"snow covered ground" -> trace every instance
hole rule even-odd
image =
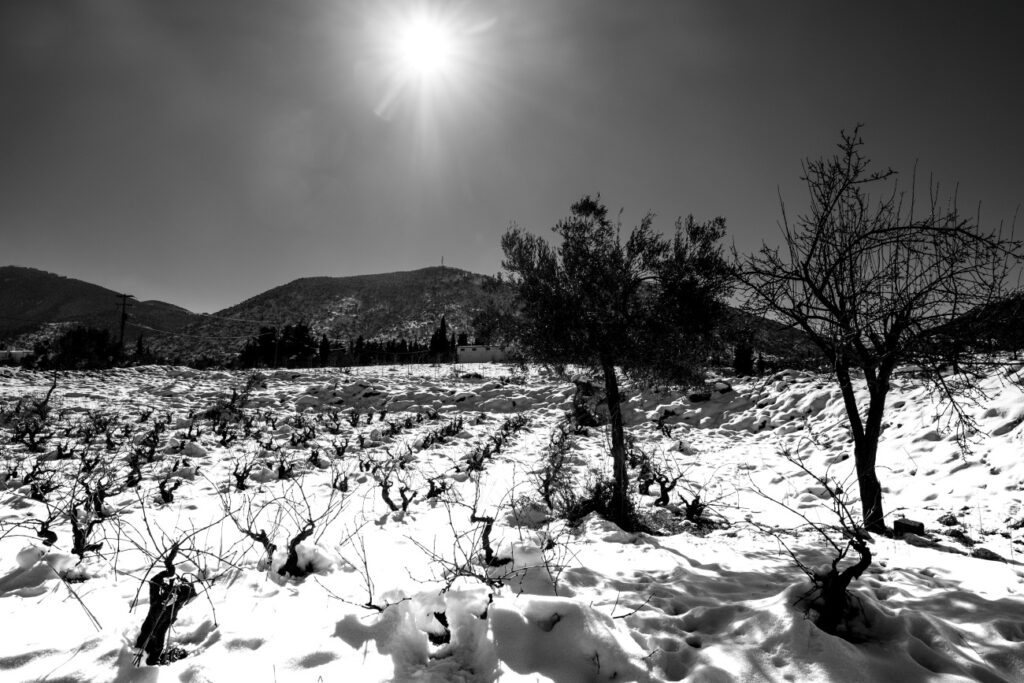
[[[235,410],[249,374],[155,367],[61,374],[53,393],[48,438],[34,454],[0,416],[0,678],[5,681],[713,681],[1024,681],[1024,427],[1024,399],[1017,367],[986,378],[972,453],[965,456],[943,428],[942,407],[910,376],[895,383],[878,460],[888,514],[924,522],[926,536],[872,540],[873,565],[853,585],[857,613],[839,638],[820,631],[799,601],[811,584],[785,548],[810,568],[832,560],[825,542],[801,519],[832,520],[824,488],[779,452],[844,485],[859,513],[843,407],[836,388],[823,377],[795,372],[742,381],[696,404],[668,389],[627,393],[626,422],[635,444],[664,474],[681,477],[666,509],[654,507],[655,495],[638,496],[638,503],[668,535],[627,533],[592,515],[572,529],[541,504],[535,479],[574,394],[574,384],[537,370],[524,377],[499,364],[273,372],[253,387],[241,412]],[[170,554],[175,575],[162,584],[196,589],[170,626],[161,666],[134,665],[152,587]],[[611,469],[603,428],[570,437],[567,462],[577,487]],[[42,373],[7,371],[0,375],[0,403],[46,394],[51,377]],[[676,513],[697,493],[712,503],[705,513],[713,527],[684,524]],[[69,511],[89,534],[77,546],[103,544],[76,557]],[[137,487],[125,488],[135,458]]]

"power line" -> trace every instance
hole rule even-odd
[[[138,328],[161,334],[183,337],[212,340],[226,340],[249,339],[253,335],[214,336],[210,335],[194,334],[183,332],[174,332],[165,330],[161,330],[153,327],[136,322],[131,324]]]
[[[191,315],[197,318],[209,318],[232,322],[260,324],[288,324],[282,321],[279,322],[274,320],[263,319],[259,320],[228,317],[205,313],[191,313]],[[77,320],[56,320],[52,318],[47,318],[16,316],[0,314],[0,319],[22,322],[39,323],[52,323],[77,322]],[[86,313],[79,317],[89,318],[96,315],[96,313]],[[135,299],[134,295],[128,295],[120,294],[115,296],[120,299],[125,296]],[[200,322],[197,320],[189,323]]]
[[[259,324],[266,324],[273,321],[261,320],[257,320],[245,319],[229,317],[206,313],[194,314],[204,318],[210,318],[227,321],[235,322]]]
[[[252,335],[215,335],[193,334],[182,332],[177,332],[159,329],[139,322],[136,318],[125,326],[132,327],[162,334],[212,340],[221,339],[227,340],[251,338]],[[83,324],[83,319],[72,319],[56,320],[52,318],[27,318],[0,314],[0,319],[21,322],[39,324]],[[265,325],[273,323],[269,321],[251,321]],[[88,316],[83,318],[87,320]]]
[[[78,322],[73,320],[54,320],[50,318],[28,318],[4,315],[0,315],[0,319],[11,320],[20,322],[41,323],[39,324],[53,323],[57,324],[71,322]]]

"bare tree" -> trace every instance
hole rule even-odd
[[[970,328],[958,323],[966,315],[1007,297],[1010,276],[1021,254],[1021,243],[1000,229],[988,232],[958,211],[956,192],[940,201],[938,184],[930,183],[927,202],[918,202],[912,181],[909,193],[898,188],[893,170],[871,171],[858,127],[851,133],[842,132],[837,155],[805,161],[803,179],[810,194],[810,209],[790,223],[783,203],[781,227],[784,242],[781,249],[764,246],[755,254],[738,259],[748,305],[761,313],[776,317],[801,329],[829,359],[841,390],[851,430],[865,528],[884,532],[884,509],[875,463],[890,380],[899,364],[913,364],[942,392],[961,437],[972,424],[962,402],[973,395],[971,365],[979,362]],[[855,391],[853,371],[862,371],[868,396],[866,408]],[[873,198],[868,189],[878,187],[881,192]]]
[[[816,520],[766,493],[751,481],[753,491],[760,496],[781,506],[802,519],[804,523],[792,531],[811,529],[819,535],[833,556],[826,568],[813,568],[800,560],[797,554],[784,540],[781,530],[757,524],[755,526],[776,538],[800,569],[808,576],[814,587],[798,601],[808,609],[818,613],[814,623],[827,633],[834,635],[852,611],[853,603],[849,590],[850,584],[861,577],[872,563],[872,554],[869,545],[870,539],[852,513],[846,483],[826,474],[822,476],[812,472],[793,451],[782,447],[780,455],[803,474],[811,478],[824,492],[824,497],[830,510],[831,523]],[[857,561],[850,563],[849,558],[851,550],[857,553]]]

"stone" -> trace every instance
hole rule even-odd
[[[911,533],[920,536],[924,536],[925,531],[923,523],[905,518],[898,518],[893,523],[893,528],[894,536],[898,538],[906,533]]]
[[[994,552],[983,547],[977,547],[972,549],[971,553],[971,557],[993,561],[1005,562],[1006,560],[1001,556]]]

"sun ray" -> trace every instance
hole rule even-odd
[[[467,23],[459,13],[428,4],[413,4],[378,15],[373,22],[379,93],[373,109],[378,116],[389,118],[400,108],[407,106],[433,108],[441,101],[450,100],[471,78],[472,53],[479,45],[474,45],[474,38],[478,38],[482,28]]]

